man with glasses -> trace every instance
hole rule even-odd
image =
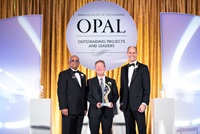
[[[62,134],[81,134],[84,116],[86,115],[87,105],[86,83],[86,75],[83,73],[77,70],[79,66],[79,60],[78,56],[74,55],[72,56],[71,56],[68,62],[69,66],[69,69],[60,72],[57,85],[58,85],[57,93],[58,95],[59,107],[61,111],[62,115]]]

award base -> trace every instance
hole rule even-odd
[[[101,103],[102,106],[107,106],[107,107],[111,106],[110,103]]]

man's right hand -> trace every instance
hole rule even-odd
[[[96,107],[99,108],[97,109],[102,108],[102,106],[100,102],[99,101],[96,105]]]

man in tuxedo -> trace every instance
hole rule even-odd
[[[123,111],[125,120],[126,128],[126,134],[136,134],[135,122],[137,123],[139,134],[146,134],[145,112],[146,107],[149,103],[150,93],[150,78],[148,68],[147,66],[137,61],[137,57],[138,53],[137,52],[137,48],[134,46],[129,46],[127,50],[127,54],[129,62],[129,63],[121,68],[120,93],[120,110]]]
[[[62,115],[62,134],[81,134],[84,116],[86,115],[87,106],[87,102],[86,83],[86,78],[85,74],[77,70],[78,67],[80,63],[79,62],[79,58],[75,55],[73,55],[68,62],[70,68],[59,73],[58,86],[58,90],[57,90],[59,105]]]
[[[109,134],[113,131],[111,130],[113,121],[114,113],[113,107],[116,103],[118,99],[119,95],[118,96],[118,91],[115,80],[111,78],[105,76],[106,66],[104,61],[103,60],[99,60],[95,62],[95,67],[97,76],[96,76],[92,78],[87,81],[88,90],[89,90],[88,96],[88,100],[90,104],[89,109],[88,115],[89,119],[89,126],[91,133],[92,134],[99,134],[99,132],[100,122],[102,125],[102,133],[105,134]],[[103,105],[103,103],[107,103],[107,105]]]

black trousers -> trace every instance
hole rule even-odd
[[[84,116],[82,115],[70,115],[66,116],[62,115],[62,134],[81,134],[81,131],[82,129]]]
[[[102,134],[111,134],[112,132],[112,128],[113,118],[97,117],[89,117],[89,126],[91,133],[92,134],[99,134],[100,122],[102,125]]]
[[[136,123],[137,123],[139,134],[146,134],[146,128],[145,117],[145,113],[141,113],[137,111],[132,111],[129,106],[125,112],[124,110],[124,115],[126,127],[126,134],[136,134]]]

